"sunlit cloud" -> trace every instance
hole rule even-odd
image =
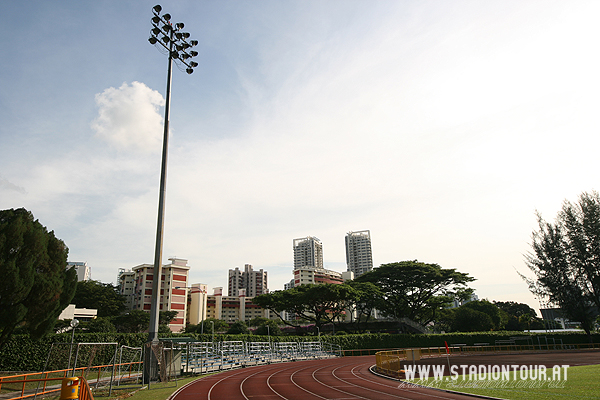
[[[120,150],[128,150],[135,149],[147,152],[154,152],[160,149],[162,125],[163,120],[159,112],[159,107],[164,106],[164,99],[158,91],[151,89],[142,83],[134,81],[129,85],[124,82],[120,88],[111,87],[96,95],[96,103],[98,107],[98,117],[92,122],[91,126],[98,136]]]

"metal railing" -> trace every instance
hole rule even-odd
[[[35,374],[22,374],[12,376],[0,377],[0,389],[3,383],[6,389],[6,384],[14,384],[21,385],[21,390],[20,391],[9,392],[9,396],[2,395],[2,398],[7,399],[16,400],[39,396],[45,395],[61,391],[62,386],[61,384],[48,386],[48,382],[57,381],[61,383],[67,377],[56,377],[50,378],[48,377],[36,379],[27,379],[27,376]],[[87,380],[82,376],[79,377],[79,400],[93,400],[93,396]],[[41,390],[38,388],[28,388],[28,384],[40,383],[43,382],[43,386]],[[23,379],[17,380],[13,378],[24,377]],[[67,372],[71,372],[70,368]]]
[[[182,343],[172,342],[174,346],[181,352],[181,371],[189,373],[201,373],[249,366],[306,359],[326,358],[342,356],[341,346],[320,342],[257,342],[225,341],[223,342],[192,342]]]
[[[87,399],[93,399],[89,385],[88,379],[92,376],[91,381],[95,383],[96,389],[102,381],[111,381],[116,378],[123,379],[124,377],[133,378],[139,374],[135,370],[141,362],[129,362],[115,365],[123,371],[118,377],[115,377],[114,370],[107,375],[106,370],[103,374],[103,369],[114,366],[111,364],[88,367],[81,367],[58,370],[31,373],[6,376],[0,376],[0,397],[3,399],[17,400],[56,392],[61,390],[60,386],[53,385],[49,387],[47,382],[56,381],[61,381],[68,376],[79,377],[84,386],[80,386],[80,395],[82,390],[90,392],[83,395],[88,396]],[[92,370],[97,370],[97,374],[92,372]],[[85,400],[81,396],[79,400]]]

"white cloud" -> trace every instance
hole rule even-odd
[[[165,100],[159,92],[151,89],[142,83],[134,81],[131,85],[124,83],[118,88],[111,87],[96,95],[96,102],[99,109],[97,118],[93,121],[91,126],[96,132],[97,136],[105,140],[120,150],[136,149],[146,152],[155,152],[159,150],[162,138],[163,119],[159,112],[159,107],[164,106]]]

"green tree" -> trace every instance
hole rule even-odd
[[[237,321],[231,325],[227,331],[227,334],[249,334],[250,332],[245,322],[241,321]]]
[[[66,271],[68,249],[64,242],[56,238],[53,231],[49,232],[29,211],[21,208],[0,211],[0,284],[0,349],[4,346],[17,326],[21,325],[34,338],[39,338],[52,330],[61,312],[71,301],[77,285],[77,278],[74,270]]]
[[[178,313],[177,311],[159,311],[159,324],[162,325],[167,325],[169,324],[177,317]]]
[[[502,302],[498,302],[494,301],[494,304],[499,308],[504,311],[509,315],[519,317],[523,315],[528,314],[534,316],[536,315],[536,311],[527,304],[523,303],[520,303],[512,301]]]
[[[117,316],[126,310],[125,301],[125,297],[118,293],[118,288],[111,283],[103,283],[98,281],[90,280],[78,282],[77,289],[71,302],[79,308],[89,308],[98,310],[97,317],[106,317]]]
[[[247,325],[250,327],[258,327],[270,321],[268,318],[262,317],[256,317],[250,320],[249,320]]]
[[[114,323],[116,327],[119,332],[128,333],[134,333],[143,332],[147,330],[149,326],[150,318],[150,314],[144,311],[140,310],[132,310],[113,318]]]
[[[448,300],[448,296],[463,288],[474,279],[467,274],[458,272],[454,269],[445,269],[436,264],[428,264],[415,260],[384,264],[372,271],[358,277],[355,281],[364,282],[370,282],[378,286],[383,293],[383,301],[381,305],[381,311],[397,318],[406,317],[425,326],[434,319],[437,311],[443,308]],[[446,296],[441,299],[436,299],[435,296]]]
[[[351,324],[352,322],[360,332],[366,329],[366,324],[369,320],[377,307],[382,305],[383,297],[382,291],[374,284],[370,282],[350,281],[346,283],[355,290],[355,296],[351,298],[348,302],[351,319]]]
[[[328,323],[333,323],[343,315],[351,302],[357,297],[356,290],[346,284],[321,284],[317,285],[311,284],[305,284],[283,291],[277,291],[255,297],[252,301],[263,308],[270,309],[286,324],[300,329],[300,320],[314,322],[319,332],[323,324]],[[284,311],[295,315],[299,322],[295,323],[287,320],[281,316]]]
[[[535,275],[535,279],[530,279],[522,275],[521,276],[529,285],[530,290],[539,298],[544,298],[557,305],[570,320],[579,322],[589,336],[594,326],[594,320],[600,308],[600,196],[596,191],[580,194],[578,202],[574,204],[565,200],[554,224],[544,221],[538,212],[538,231],[533,232],[531,245],[533,252],[526,255],[525,262],[528,267]]]
[[[117,331],[115,326],[108,317],[98,317],[84,324],[84,328],[85,328],[87,332],[94,333],[113,333]]]
[[[508,319],[505,326],[505,330],[516,330],[539,329],[540,324],[542,330],[544,326],[542,320],[536,316],[536,311],[527,304],[510,301],[505,302],[494,302],[494,304],[507,314]]]
[[[487,300],[479,300],[475,301],[471,301],[464,304],[461,308],[468,308],[485,313],[491,318],[493,325],[491,329],[499,330],[503,329],[508,319],[506,314],[499,308],[494,304]]]
[[[254,333],[257,335],[264,335],[277,336],[282,335],[282,332],[277,321],[264,318],[267,320],[259,324],[258,327]]]
[[[493,329],[494,323],[491,317],[485,313],[466,306],[466,304],[454,310],[452,324],[452,330],[462,332],[481,332]]]
[[[214,318],[208,318],[203,322],[204,324],[204,333],[212,333],[213,325],[214,323],[214,332],[224,332],[228,330],[229,329],[229,325],[226,321]],[[202,325],[200,323],[198,326],[198,333],[199,333]]]

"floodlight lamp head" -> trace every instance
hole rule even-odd
[[[190,55],[193,57],[194,57],[198,56],[198,52],[194,51],[190,51]]]
[[[164,36],[162,39],[163,42],[168,43],[169,43],[170,39],[168,36]]]
[[[170,53],[172,54],[171,55],[173,59],[178,59],[179,57],[179,56],[178,52],[174,51]]]
[[[191,68],[187,68],[186,71],[188,74],[192,74],[193,73],[193,69]]]
[[[193,40],[191,41],[190,42],[191,46],[193,47],[198,45],[198,41],[197,40]]]
[[[160,13],[162,9],[163,8],[159,5],[157,5],[153,7],[153,9],[156,13]]]
[[[190,37],[191,36],[190,33],[186,32],[184,33],[183,34],[184,38],[186,38],[186,39]]]
[[[181,23],[176,23],[176,28],[179,29],[183,29],[184,27],[184,23],[180,22]]]
[[[157,16],[153,16],[155,17],[151,17],[153,18],[151,19],[154,24],[158,24],[160,22],[160,18]]]
[[[158,40],[156,37],[153,36],[149,38],[148,41],[152,44],[154,45],[155,44],[159,41]]]
[[[182,34],[180,32],[176,32],[175,35],[177,38],[178,39],[182,39]]]
[[[193,61],[191,63],[190,61],[190,66],[193,67],[197,67],[198,65],[198,63]]]
[[[167,13],[168,14],[164,14],[163,17],[166,21],[169,21],[171,19],[171,15]]]
[[[158,35],[160,33],[160,29],[156,27],[151,30],[154,35]]]

